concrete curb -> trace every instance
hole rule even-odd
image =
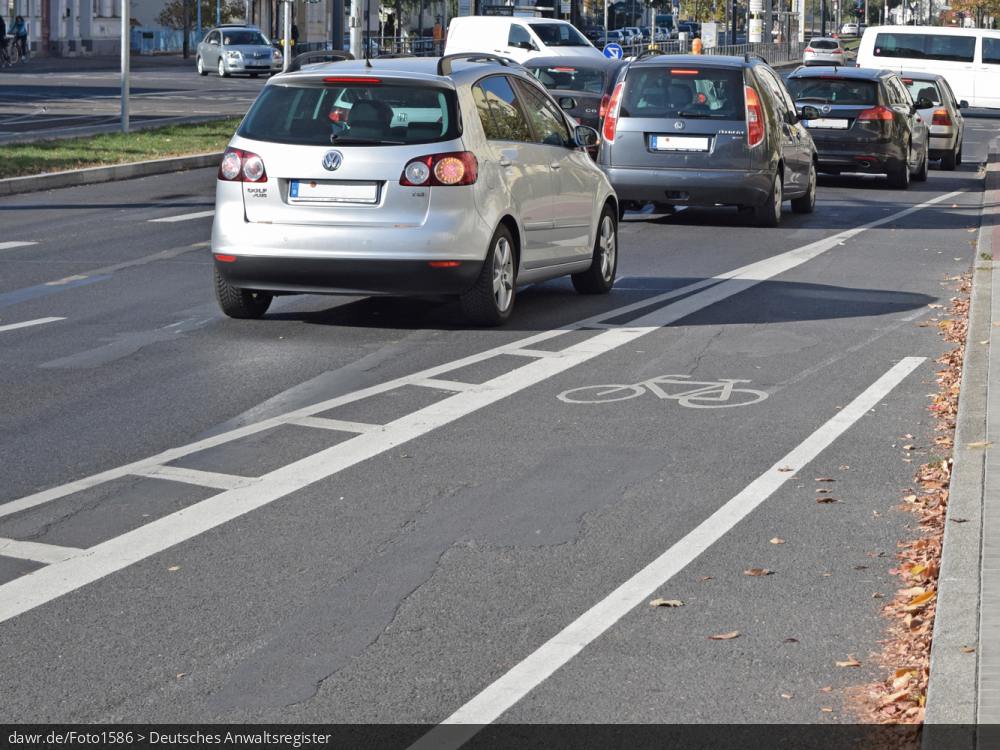
[[[128,179],[189,169],[218,166],[224,152],[211,153],[186,156],[59,172],[0,180],[0,196],[64,187]]]
[[[935,734],[934,725],[962,725],[969,729],[958,738],[953,730],[946,735],[948,748],[973,747],[975,740],[974,726],[979,718],[978,707],[983,509],[986,451],[970,449],[968,444],[987,440],[987,401],[989,393],[989,348],[977,343],[990,338],[993,274],[996,264],[978,259],[979,252],[989,252],[993,242],[997,145],[995,141],[991,146],[982,204],[982,219],[976,247],[977,251],[970,303],[969,325],[956,426],[954,457],[938,587],[938,599],[931,652],[923,749],[928,750],[946,746],[944,729]],[[976,648],[975,652],[962,652],[965,647]],[[963,523],[955,523],[953,519],[968,519]]]

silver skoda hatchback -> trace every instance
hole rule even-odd
[[[613,285],[617,266],[617,198],[604,174],[587,153],[599,137],[593,129],[575,125],[527,71],[498,58],[464,54],[435,59],[403,58],[313,64],[270,79],[231,141],[220,166],[212,241],[216,295],[221,308],[229,317],[254,318],[264,315],[274,295],[292,294],[409,295],[456,294],[468,319],[480,325],[501,325],[513,311],[517,286],[569,275],[581,294],[607,293]]]

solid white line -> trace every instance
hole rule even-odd
[[[521,662],[446,719],[442,724],[479,725],[456,734],[444,728],[435,728],[411,746],[409,750],[441,750],[457,748],[484,725],[491,723],[581,651],[626,614],[644,601],[742,520],[853,425],[927,358],[912,357],[902,360],[836,415],[673,546]]]
[[[414,385],[445,390],[460,392],[468,390],[474,387],[474,385],[455,381],[427,378],[414,383]]]
[[[4,538],[0,538],[0,556],[4,556],[49,564],[61,562],[72,558],[82,553],[83,549],[64,547],[34,542],[27,542]]]
[[[170,223],[212,216],[216,215],[214,210],[200,212],[175,216],[149,220],[152,223]]]
[[[539,358],[555,356],[557,352],[524,348],[507,351],[507,354]]]
[[[248,486],[261,480],[254,478],[169,466],[157,466],[133,472],[138,475],[167,480],[226,490],[236,489]]]
[[[333,419],[314,417],[299,417],[289,420],[289,423],[309,427],[338,431],[357,433],[363,433],[381,431],[385,429],[383,425],[379,425],[346,421]]]
[[[38,244],[37,242],[25,241],[8,241],[6,242],[0,242],[0,250],[11,249],[24,246],[28,246]]]
[[[63,317],[48,317],[19,323],[0,326],[0,332],[33,326],[67,319]]]

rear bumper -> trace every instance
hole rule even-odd
[[[932,127],[929,140],[929,157],[933,159],[940,159],[944,154],[953,150],[957,143],[957,128],[952,127],[948,128],[940,126]]]
[[[459,294],[471,288],[482,268],[482,263],[465,261],[456,267],[434,268],[425,261],[387,261],[245,256],[238,256],[235,261],[225,262],[214,259],[215,268],[226,282],[236,287],[266,292],[378,295]]]
[[[861,141],[853,142],[849,141],[841,142],[814,139],[817,150],[819,171],[834,170],[842,172],[858,172],[878,174],[884,174],[899,167],[904,160],[903,151],[891,143],[872,144]]]
[[[732,205],[761,205],[769,194],[773,181],[773,175],[768,172],[749,171],[657,169],[630,167],[603,167],[620,201],[630,201],[699,206]]]

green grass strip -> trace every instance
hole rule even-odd
[[[86,138],[0,145],[0,179],[180,156],[223,151],[233,136],[240,122],[236,117],[200,123],[174,125],[128,134],[108,133]]]

